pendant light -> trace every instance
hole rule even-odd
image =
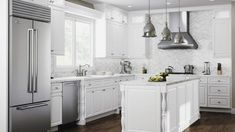
[[[181,6],[180,0],[179,1],[179,22],[178,20],[179,28],[178,26],[179,29],[178,34],[177,32],[174,38],[174,43],[176,44],[180,44],[184,43],[184,39],[182,34],[180,30],[181,26],[181,19],[180,18],[181,14],[180,10],[181,12],[180,7],[181,9],[180,5]]]
[[[168,4],[167,0],[165,1],[166,9],[165,7],[166,11],[166,16],[165,27],[162,32],[162,41],[171,41],[172,39],[172,35],[170,29],[168,27],[168,19],[167,21],[168,17],[168,12],[167,8],[168,10],[167,2]]]
[[[144,27],[144,33],[143,37],[149,38],[150,37],[156,37],[156,33],[155,28],[151,21],[150,10],[150,0],[149,0],[149,4],[148,17],[146,25]]]

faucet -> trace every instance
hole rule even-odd
[[[78,77],[79,76],[86,76],[87,70],[84,68],[83,67],[87,66],[87,68],[91,66],[89,64],[85,64],[83,65],[79,65],[79,68],[75,70]]]

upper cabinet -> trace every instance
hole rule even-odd
[[[52,6],[63,7],[64,5],[64,0],[48,0],[50,5]]]
[[[149,56],[149,44],[146,44],[149,42],[143,37],[143,30],[145,23],[145,16],[143,15],[132,15],[134,16],[129,16],[128,33],[128,58],[148,58]]]
[[[220,10],[215,12],[213,20],[213,34],[214,52],[214,57],[224,58],[228,58],[231,57],[231,15],[229,10]]]
[[[32,3],[41,5],[46,6],[48,5],[48,0],[24,0],[22,1],[31,2]]]
[[[62,8],[58,8],[52,7],[51,10],[51,53],[54,55],[64,55],[65,46],[64,41],[65,43],[65,27],[64,29],[65,21],[65,13],[63,9]]]
[[[96,20],[96,29],[95,48],[95,57],[99,57],[120,58],[127,58],[127,48],[128,48],[127,44],[128,40],[127,31],[128,30],[127,25],[127,20],[128,16],[126,12],[122,10],[112,6],[103,4],[97,4],[99,5],[95,5],[96,9],[100,10],[104,12],[104,18],[100,20]]]

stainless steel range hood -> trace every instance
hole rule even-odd
[[[173,12],[169,14],[169,27],[172,32],[172,38],[174,38],[175,35],[178,31],[178,23],[179,19],[181,19],[181,31],[184,38],[184,43],[180,44],[174,44],[174,40],[172,39],[172,41],[162,41],[158,44],[158,48],[161,49],[197,49],[198,47],[198,45],[194,39],[191,35],[189,31],[189,22],[190,12],[188,12],[184,11],[186,12],[181,12],[180,18],[178,12]]]

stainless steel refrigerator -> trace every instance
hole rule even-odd
[[[50,42],[50,8],[18,0],[13,0],[10,4],[11,10],[9,18],[10,23],[9,28],[9,132],[46,132],[50,127],[50,77],[51,59],[50,50],[51,46]]]

